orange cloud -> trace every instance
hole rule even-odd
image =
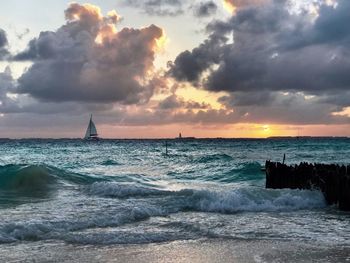
[[[117,30],[116,26],[121,18],[114,9],[103,16],[99,7],[89,4],[83,4],[71,3],[65,11],[67,22],[55,31],[48,31],[42,34],[31,43],[40,42],[40,48],[35,48],[38,44],[28,45],[28,48],[17,56],[26,59],[33,59],[34,63],[21,77],[21,84],[19,88],[19,93],[24,93],[49,101],[83,101],[106,102],[117,102],[126,104],[141,103],[146,103],[158,88],[155,84],[158,76],[154,71],[154,62],[157,53],[165,41],[165,34],[162,28],[155,25],[151,25],[140,29],[128,27]],[[45,74],[45,81],[41,82],[42,88],[34,88],[32,80],[43,79],[41,74]],[[50,52],[43,52],[41,48]],[[35,90],[42,90],[38,94]]]
[[[261,5],[266,3],[270,1],[271,0],[223,0],[223,5],[225,10],[232,14],[235,14],[237,10],[238,9],[250,6],[257,5]]]
[[[85,4],[81,5],[77,3],[71,3],[67,9],[65,11],[65,16],[68,21],[72,21],[79,20],[85,22],[89,24],[95,24],[102,20],[103,16],[99,7],[91,4]]]

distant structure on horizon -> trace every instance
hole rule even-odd
[[[178,137],[176,137],[176,139],[181,140],[192,140],[197,138],[194,137],[182,137],[182,133],[180,132]]]
[[[85,135],[84,140],[95,141],[99,140],[99,139],[96,127],[93,121],[92,120],[92,115],[91,113],[89,124],[86,131]]]

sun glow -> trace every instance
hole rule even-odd
[[[215,93],[211,93],[205,90],[200,90],[190,86],[187,86],[187,87],[180,89],[177,90],[176,94],[182,97],[186,100],[191,100],[200,103],[205,103],[209,104],[212,108],[213,109],[219,110],[223,108],[222,104],[218,102],[218,99],[223,96],[227,95],[227,93],[223,92]]]
[[[230,0],[224,0],[223,2],[223,6],[225,10],[229,12],[231,14],[235,14],[236,10],[236,8]]]
[[[270,126],[268,125],[263,125],[262,127],[264,132],[269,132],[270,130]]]
[[[169,41],[169,39],[166,35],[164,31],[165,30],[162,30],[162,34],[160,38],[155,39],[156,45],[156,50],[159,51],[164,51],[165,49],[165,47]]]
[[[117,32],[116,26],[112,24],[108,24],[104,26],[100,29],[100,30],[96,38],[95,39],[95,43],[97,44],[101,44],[103,43],[105,39],[109,39],[108,40],[113,38]]]

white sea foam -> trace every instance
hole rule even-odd
[[[25,221],[0,225],[0,243],[7,243],[22,240],[28,241],[54,239],[75,243],[94,244],[125,243],[137,243],[158,242],[204,236],[208,234],[207,232],[199,233],[197,228],[194,232],[186,226],[169,224],[166,229],[179,228],[185,228],[185,231],[174,231],[179,234],[168,232],[152,233],[138,233],[118,231],[118,236],[114,237],[109,232],[92,234],[87,230],[98,228],[103,229],[111,227],[118,229],[126,224],[142,221],[151,217],[164,216],[184,211],[222,213],[234,214],[240,212],[258,212],[291,211],[301,209],[310,209],[324,207],[326,203],[321,193],[315,191],[287,190],[275,190],[255,189],[256,191],[244,189],[235,189],[231,191],[222,191],[194,190],[188,189],[174,192],[169,191],[164,197],[153,200],[142,200],[123,201],[120,207],[112,207],[110,211],[106,211],[101,213],[90,211],[88,216],[81,218],[70,217],[60,221],[50,220]],[[121,195],[118,191],[117,196],[127,197],[132,193],[139,194],[140,188],[128,186]],[[102,189],[114,192],[104,184],[94,184],[102,188],[96,192],[104,194]],[[141,193],[149,193],[146,188],[142,188]],[[189,233],[184,236],[180,233]],[[155,189],[150,192],[154,193]],[[145,197],[152,198],[152,196]]]
[[[231,213],[242,212],[263,212],[286,211],[290,211],[304,209],[308,209],[321,208],[327,206],[322,193],[317,191],[299,190],[275,190],[255,189],[256,191],[241,189],[237,189],[226,192],[213,192],[204,190],[202,191],[194,192],[192,197],[194,209],[205,212]]]
[[[75,232],[83,231],[96,228],[117,227],[127,224],[143,220],[153,216],[163,216],[167,214],[162,209],[151,205],[144,205],[142,206],[133,206],[125,207],[124,211],[112,213],[98,214],[92,212],[88,217],[80,219],[71,218],[67,218],[60,221],[41,219],[43,220],[27,221],[12,223],[7,223],[0,224],[0,243],[9,243],[19,241],[29,241],[55,239],[67,241],[67,239],[74,240]]]
[[[160,190],[132,185],[120,184],[108,182],[99,182],[91,185],[89,189],[90,194],[106,197],[124,198],[138,196],[145,198],[151,198],[154,196],[164,195],[166,197],[167,206],[172,205],[171,211],[180,211],[184,209],[206,212],[231,213],[239,212],[284,211],[289,211],[305,209],[321,208],[327,206],[322,193],[318,191],[302,190],[291,190],[289,189],[275,190],[259,188],[239,188],[221,191],[215,190],[202,190],[186,189],[178,191],[170,191]],[[159,205],[162,206],[161,202]]]
[[[130,184],[119,184],[112,182],[95,182],[90,186],[88,190],[89,194],[107,197],[113,197],[122,198],[134,196],[160,195],[168,193],[168,191],[164,191],[155,189],[138,186]]]

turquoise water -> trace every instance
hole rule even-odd
[[[293,164],[301,161],[350,164],[350,139],[273,139],[265,140],[168,140],[169,154],[165,156],[165,140],[104,140],[97,142],[86,142],[78,140],[1,140],[0,167],[0,244],[20,245],[24,242],[45,242],[58,241],[70,244],[96,245],[152,243],[179,240],[212,239],[287,240],[318,243],[331,246],[350,245],[350,214],[327,206],[321,193],[316,191],[294,190],[265,190],[265,174],[260,170],[266,159],[280,161],[286,152],[287,163]]]

